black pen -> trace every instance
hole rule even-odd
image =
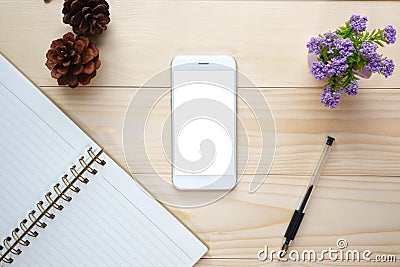
[[[319,160],[315,167],[306,191],[300,203],[299,207],[295,210],[284,236],[283,244],[281,249],[285,254],[288,249],[291,243],[294,239],[302,221],[307,204],[313,190],[317,183],[319,177],[322,171],[324,165],[327,159],[333,143],[335,140],[335,138],[328,136],[324,147],[321,153]]]

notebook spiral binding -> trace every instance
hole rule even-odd
[[[87,151],[89,157],[86,161],[83,156],[78,160],[82,168],[79,172],[76,165],[71,166],[70,173],[73,176],[72,180],[68,180],[68,174],[65,174],[61,179],[64,184],[62,189],[59,182],[52,187],[55,194],[54,198],[52,197],[53,193],[49,192],[45,194],[45,201],[39,201],[36,205],[38,210],[33,210],[29,212],[27,218],[21,221],[18,227],[12,231],[11,236],[7,236],[0,245],[0,262],[8,263],[12,264],[13,260],[10,254],[18,255],[22,253],[21,249],[17,248],[17,245],[27,246],[31,243],[26,237],[30,237],[34,238],[38,236],[38,232],[34,228],[44,228],[48,225],[42,221],[45,216],[50,219],[54,219],[55,215],[51,213],[51,209],[61,210],[65,207],[59,203],[62,200],[69,203],[73,197],[66,195],[70,191],[77,193],[81,190],[75,185],[78,181],[86,185],[90,180],[82,176],[87,172],[95,175],[98,171],[91,167],[95,162],[102,166],[107,163],[99,157],[103,150],[100,150],[96,155],[90,147]]]

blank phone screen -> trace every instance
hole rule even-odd
[[[236,176],[236,93],[235,70],[179,70],[173,71],[172,77],[173,81],[172,91],[172,154],[173,176]]]

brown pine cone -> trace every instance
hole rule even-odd
[[[107,25],[110,21],[109,4],[104,0],[65,0],[62,12],[64,15],[63,22],[72,26],[75,33],[79,35],[90,36],[100,34],[107,29]]]
[[[68,84],[71,88],[75,88],[80,83],[87,86],[92,78],[96,76],[96,70],[100,67],[99,52],[95,44],[86,37],[83,36],[75,38],[73,33],[69,32],[59,39],[52,41],[50,48],[47,52],[46,55],[47,60],[45,64],[51,72],[51,76],[57,80],[59,85],[64,85]]]

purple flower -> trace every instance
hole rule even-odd
[[[368,61],[365,65],[365,67],[366,69],[371,71],[375,73],[380,71],[382,68],[382,59],[381,55],[377,54],[378,53],[373,53],[368,56]]]
[[[388,25],[388,26],[384,28],[383,36],[387,44],[394,44],[396,40],[396,30],[392,25]]]
[[[328,67],[328,71],[327,73],[329,77],[335,75],[339,76],[340,75],[344,73],[348,68],[349,67],[347,63],[347,57],[343,57],[337,56],[339,57],[334,57],[328,61],[327,65],[326,66]]]
[[[352,81],[344,90],[346,94],[350,96],[354,96],[357,95],[359,86],[357,81]]]
[[[336,49],[342,56],[346,57],[350,56],[355,49],[353,43],[350,38],[344,38],[346,39],[341,38],[334,40],[334,42],[333,43]]]
[[[316,61],[312,63],[311,67],[310,72],[316,79],[320,80],[327,77],[328,68],[327,67],[323,62],[319,61]]]
[[[323,35],[324,39],[327,43],[328,44],[333,43],[334,40],[338,38],[337,34],[334,32],[329,32],[331,31],[324,33]]]
[[[308,42],[306,46],[309,50],[309,53],[312,53],[319,54],[323,44],[323,39],[319,37],[312,37],[309,42]]]
[[[332,109],[333,109],[339,104],[340,100],[340,96],[341,96],[340,92],[331,91],[331,87],[329,86],[327,86],[323,91],[320,101],[325,105],[323,106],[329,107]]]
[[[368,59],[375,54],[376,54],[377,46],[376,44],[372,43],[368,40],[367,40],[362,43],[360,51],[360,55]]]
[[[366,26],[368,19],[366,16],[352,15],[345,25],[332,32],[330,31],[310,39],[306,46],[310,54],[313,53],[318,57],[318,61],[312,62],[310,69],[310,73],[318,80],[327,79],[327,85],[323,88],[320,100],[327,108],[335,109],[340,102],[342,95],[357,96],[359,89],[359,85],[357,75],[364,78],[369,78],[372,72],[377,73],[386,77],[393,75],[395,66],[393,60],[387,58],[378,52],[378,46],[383,46],[384,42],[387,44],[392,44],[396,42],[396,30],[391,24],[382,29],[374,30],[370,33],[366,32]]]
[[[333,44],[334,42],[338,37],[336,33],[334,32],[328,32],[323,34],[323,38],[321,44],[322,44],[322,48],[327,47],[330,49],[327,52],[327,54],[333,54],[334,52],[333,48],[334,46]]]
[[[395,64],[394,66],[393,60],[389,59],[384,59],[382,63],[381,73],[387,78],[387,77],[392,75],[394,70]]]
[[[363,32],[366,29],[367,17],[360,17],[360,15],[352,15],[350,19],[350,27],[357,36],[359,32]]]

